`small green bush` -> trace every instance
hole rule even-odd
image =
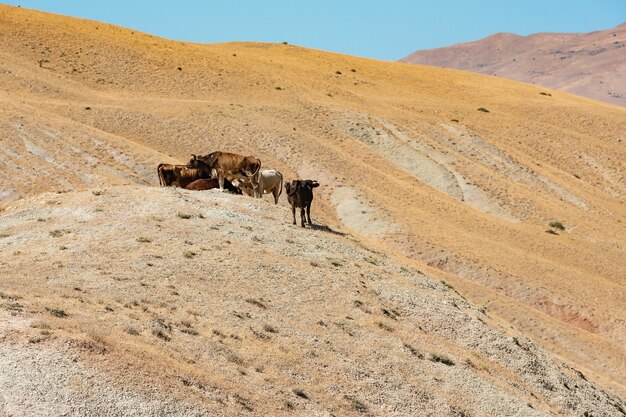
[[[565,230],[565,227],[561,222],[557,221],[551,221],[549,224],[550,227],[563,231]]]
[[[443,354],[431,353],[430,356],[429,360],[433,362],[442,363],[448,366],[454,366],[455,362],[449,357]]]

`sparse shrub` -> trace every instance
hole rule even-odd
[[[555,230],[551,229],[549,229],[545,231],[546,233],[554,235],[558,235],[558,234]]]
[[[365,257],[364,260],[369,263],[374,265],[378,265],[378,263],[374,259],[369,257]]]
[[[458,123],[460,121],[457,119],[451,119],[451,123],[452,122]]]
[[[55,229],[55,230],[49,232],[50,236],[56,238],[61,237],[64,233],[64,231],[59,229]]]
[[[563,231],[565,230],[565,227],[561,222],[557,221],[551,221],[549,224],[551,228],[557,229]]]
[[[183,256],[190,259],[196,256],[197,254],[195,252],[189,251],[185,251],[184,253],[183,251]]]
[[[279,86],[277,86],[276,85],[275,90],[283,90],[283,88]]]
[[[260,301],[255,299],[247,298],[245,301],[251,304],[261,308],[263,309],[267,309],[266,305]]]
[[[294,388],[293,391],[294,394],[299,397],[308,400],[309,398],[309,397],[302,389],[298,388]]]
[[[431,353],[429,359],[433,362],[441,363],[446,365],[449,366],[454,366],[455,362],[449,357],[443,354]]]
[[[10,302],[12,303],[7,303],[2,305],[2,307],[3,307],[9,311],[14,312],[19,312],[23,311],[23,307],[20,303],[16,302]]]
[[[362,306],[363,304],[364,303],[359,300],[354,300],[353,305],[354,303],[354,306],[358,308]]]
[[[342,72],[340,71],[336,71],[335,74],[338,75],[342,75]]]
[[[264,331],[271,333],[278,333],[278,331],[274,326],[267,324],[266,323],[263,327]]]
[[[381,308],[381,312],[386,316],[392,319],[397,321],[397,318],[399,315],[395,310],[391,309]]]
[[[124,328],[124,332],[131,335],[135,335],[135,336],[140,334],[140,331],[135,327],[129,325]]]
[[[243,365],[245,362],[244,358],[241,356],[235,353],[232,353],[227,356],[227,360],[232,363],[234,363],[238,365]]]
[[[5,232],[1,232],[3,233],[0,233],[0,238],[5,238],[10,236],[11,235]]]
[[[194,336],[199,334],[199,333],[196,329],[189,327],[182,327],[178,329],[183,333],[189,334]]]
[[[68,316],[68,315],[64,310],[56,308],[50,307],[45,307],[46,311],[48,311],[52,316],[63,318]]]
[[[394,330],[393,328],[386,324],[382,322],[376,322],[375,324],[380,328],[384,330],[389,332],[393,332]]]
[[[284,404],[286,409],[289,410],[293,410],[295,407],[293,403],[289,400],[284,400]]]
[[[454,287],[450,284],[443,280],[441,280],[441,282],[446,288],[450,289],[454,289]]]
[[[547,96],[551,96],[551,94],[549,93],[543,92],[538,93],[541,95]]]
[[[151,241],[151,239],[144,237],[139,237],[135,240],[137,240],[137,242],[144,243],[150,243]]]
[[[424,355],[408,343],[403,343],[404,347],[407,351],[413,355],[418,357],[419,359],[423,359]]]
[[[184,219],[191,219],[193,216],[189,214],[185,213],[178,212],[177,215],[179,218]]]
[[[153,335],[166,341],[168,341],[172,339],[160,328],[155,328],[151,330]]]
[[[63,250],[67,250],[68,248],[67,246],[62,245],[59,249],[63,251]]]
[[[483,107],[479,107],[481,108],[476,109],[481,112],[489,113],[491,112],[487,109]]]

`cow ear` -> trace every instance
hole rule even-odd
[[[192,156],[192,160],[196,160],[197,158],[195,154],[190,155]]]
[[[311,181],[311,187],[316,188],[314,187],[319,187],[320,184],[316,181],[315,180]]]

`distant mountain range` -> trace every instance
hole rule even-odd
[[[626,107],[626,27],[625,23],[612,29],[587,33],[540,33],[527,36],[521,36],[509,33],[498,33],[478,41],[458,44],[448,47],[417,51],[401,60],[403,62],[452,68],[494,75],[553,88],[612,104]]]

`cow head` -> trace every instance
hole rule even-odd
[[[186,168],[191,169],[198,169],[200,166],[201,160],[198,159],[195,154],[191,154],[192,158],[190,160],[186,165]]]
[[[243,174],[248,177],[252,177],[256,175],[259,171],[261,166],[261,161],[257,158],[253,156],[248,156],[244,158],[242,170]]]
[[[308,187],[313,188],[319,187],[320,184],[315,180],[312,180],[308,179],[303,181]]]
[[[298,189],[301,187],[301,180],[295,180],[292,182],[288,182],[284,184],[287,195],[292,196],[296,194]]]

